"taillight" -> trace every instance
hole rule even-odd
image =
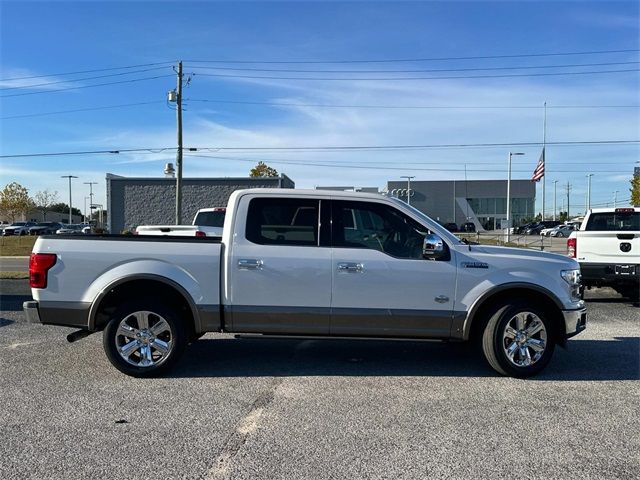
[[[568,238],[567,243],[567,255],[572,258],[576,258],[577,246],[577,238]]]
[[[47,288],[47,272],[55,265],[57,258],[56,254],[34,253],[30,255],[29,268],[29,272],[30,288]]]
[[[195,236],[198,237],[206,237],[206,233],[203,231],[199,231],[198,229],[195,233]]]

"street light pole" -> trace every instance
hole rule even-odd
[[[510,194],[511,174],[512,156],[521,155],[526,155],[521,152],[509,152],[508,171],[507,187],[506,210],[507,232],[507,242],[511,241],[510,240]]]
[[[410,200],[411,192],[410,185],[411,179],[415,178],[415,176],[402,176],[399,178],[406,178],[407,180],[407,204],[410,205]]]
[[[590,209],[591,193],[591,177],[595,174],[591,173],[586,175],[586,176],[588,180],[587,199],[587,209],[586,207],[585,215],[587,214]]]
[[[554,180],[556,181],[553,181],[554,187],[554,205],[553,220],[556,221],[556,212],[557,214],[556,200],[557,186],[558,180]]]
[[[617,195],[619,191],[617,190],[615,191],[614,192],[614,208],[618,207],[617,206]]]
[[[79,177],[71,175],[67,175],[65,176],[61,176],[61,178],[68,178],[69,184],[69,224],[72,224],[72,200],[71,179],[74,178],[79,178]]]
[[[89,185],[90,189],[90,205],[93,204],[93,198],[92,187],[95,183],[97,186],[98,182],[82,182],[85,184]]]

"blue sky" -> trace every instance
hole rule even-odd
[[[639,52],[584,55],[362,63],[202,63],[197,61],[315,62],[443,58],[639,49],[639,17],[638,2],[254,2],[1,2],[0,154],[4,155],[142,148],[148,151],[125,154],[10,158],[0,159],[0,183],[19,181],[33,193],[46,188],[59,191],[60,200],[67,201],[69,187],[61,175],[74,174],[73,204],[82,206],[89,187],[81,182],[96,181],[96,203],[105,203],[105,173],[129,176],[160,176],[165,163],[175,161],[175,151],[158,150],[175,146],[175,112],[165,103],[166,93],[176,85],[171,65],[181,58],[192,81],[185,90],[184,145],[200,149],[184,159],[185,177],[245,176],[259,159],[291,177],[301,189],[321,185],[383,186],[402,175],[416,175],[416,180],[463,179],[465,166],[468,179],[505,178],[508,150],[525,152],[526,156],[514,157],[513,179],[529,179],[540,154],[540,146],[356,151],[327,151],[247,150],[258,147],[300,147],[461,144],[533,142],[542,141],[543,103],[547,101],[547,141],[640,140],[638,71],[605,74],[442,79],[405,79],[419,77],[496,75],[638,69]],[[553,181],[558,180],[558,207],[567,180],[572,184],[572,206],[584,208],[587,174],[592,173],[592,204],[611,202],[617,189],[619,200],[628,199],[629,178],[640,156],[638,145],[547,146],[547,212],[553,207]],[[79,74],[66,73],[146,64],[156,65]],[[149,77],[159,78],[95,87],[89,85]],[[311,73],[227,69],[321,70]],[[290,77],[339,78],[347,80],[299,80]],[[435,107],[445,108],[366,108],[362,106]],[[589,65],[580,67],[544,68],[552,65]],[[539,184],[537,210],[541,209],[541,188]],[[50,112],[110,107],[54,114]],[[544,67],[513,70],[506,67]],[[388,78],[376,81],[357,78]]]

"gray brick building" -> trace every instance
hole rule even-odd
[[[106,186],[108,221],[108,228],[111,233],[118,233],[145,224],[175,224],[175,178],[124,177],[107,173],[106,178]],[[183,193],[182,216],[183,223],[190,223],[198,209],[219,206],[226,206],[229,197],[235,190],[251,188],[295,188],[295,183],[282,173],[279,177],[261,178],[183,178]]]

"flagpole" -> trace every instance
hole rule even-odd
[[[545,194],[546,172],[546,148],[545,150],[546,142],[546,115],[547,111],[546,106],[546,100],[544,103],[544,110],[543,133],[543,157],[544,167],[545,171],[542,180],[543,180],[542,191],[542,220],[545,221]]]

